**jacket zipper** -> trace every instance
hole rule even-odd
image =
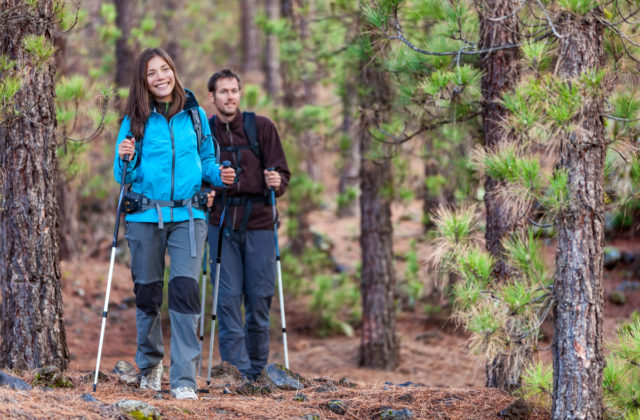
[[[173,201],[174,199],[174,189],[175,167],[175,144],[173,130],[173,121],[174,115],[169,122],[169,127],[171,140],[172,152],[172,160],[171,183],[171,189],[170,200]],[[170,221],[173,222],[173,207],[170,207]],[[180,113],[176,114],[177,115]]]

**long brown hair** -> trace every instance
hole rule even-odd
[[[130,130],[137,141],[142,139],[144,134],[145,124],[151,113],[151,104],[152,98],[149,92],[149,88],[146,75],[148,61],[157,56],[159,56],[166,61],[174,74],[175,84],[172,94],[172,102],[168,114],[169,118],[179,112],[184,106],[186,99],[186,95],[183,86],[179,80],[173,60],[165,51],[160,48],[148,48],[141,52],[137,58],[134,69],[134,76],[130,88],[126,108],[126,114],[130,119]]]

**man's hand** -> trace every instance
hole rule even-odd
[[[225,167],[221,165],[220,168],[220,174],[222,182],[227,185],[232,185],[235,180],[235,175],[236,177],[235,171],[236,170],[231,167]]]
[[[208,192],[207,193],[207,205],[206,203],[207,208],[211,208],[213,205],[215,197],[215,192],[216,191],[212,190]]]
[[[265,183],[266,183],[268,187],[273,188],[277,191],[279,189],[281,182],[281,178],[280,174],[276,171],[274,170],[268,171],[270,170],[264,170]]]

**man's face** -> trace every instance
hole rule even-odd
[[[215,93],[209,92],[209,96],[217,110],[217,113],[228,117],[233,117],[238,112],[238,108],[241,95],[241,91],[239,85],[238,80],[232,77],[233,78],[222,78],[217,80]]]

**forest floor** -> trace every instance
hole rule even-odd
[[[467,348],[468,335],[443,313],[428,315],[419,309],[398,312],[396,332],[400,342],[400,365],[391,372],[358,367],[359,334],[318,338],[310,327],[308,298],[296,298],[286,302],[290,370],[312,381],[310,387],[302,390],[308,401],[300,402],[293,400],[298,391],[281,391],[261,396],[246,396],[233,391],[242,385],[215,378],[210,387],[199,377],[200,398],[198,402],[177,401],[168,396],[168,372],[164,373],[163,394],[155,394],[119,384],[112,370],[119,359],[133,364],[136,345],[135,312],[131,277],[126,263],[115,264],[107,325],[100,371],[108,374],[107,381],[100,383],[94,396],[102,403],[91,403],[81,400],[81,394],[91,393],[109,263],[110,239],[100,233],[95,239],[93,257],[61,262],[66,333],[71,359],[67,373],[76,387],[70,390],[3,391],[0,395],[0,418],[126,418],[111,404],[124,399],[144,400],[158,408],[164,418],[298,418],[316,413],[321,418],[378,418],[382,407],[412,410],[413,418],[440,419],[499,419],[498,413],[511,405],[517,398],[493,389],[484,388],[484,357],[470,354]],[[628,280],[640,279],[640,241],[633,239],[616,239],[613,244],[637,258],[605,273],[605,340],[613,339],[617,324],[629,319],[632,312],[640,307],[640,290],[625,290],[627,300],[624,305],[615,305],[608,298],[610,293]],[[325,234],[331,244],[331,254],[338,264],[352,271],[359,260],[358,217],[336,218],[332,210],[323,208],[310,216],[313,230]],[[430,254],[428,241],[421,241],[420,207],[394,207],[394,253],[402,257],[410,248],[410,241],[416,240],[417,254],[423,258]],[[274,298],[270,362],[283,363],[283,351],[279,325],[279,304]],[[547,322],[543,328],[543,337],[536,358],[549,362],[553,327]],[[423,264],[418,275],[425,280],[425,293],[437,293],[438,285],[428,267]],[[336,398],[348,405],[346,415],[335,414],[327,408],[328,402]],[[353,388],[339,386],[328,392],[321,392],[322,385],[328,381],[338,385],[343,377],[357,385]],[[165,315],[165,366],[169,366],[169,326]],[[537,408],[521,418],[549,418],[544,409]],[[206,370],[210,326],[206,327],[203,355]],[[546,246],[546,259],[553,265],[553,241]],[[396,272],[403,273],[403,257],[396,258]],[[35,372],[25,372],[17,375],[30,382]],[[214,365],[220,361],[217,351],[213,355]],[[121,248],[127,248],[121,234]]]
[[[399,366],[391,372],[358,367],[359,335],[318,338],[310,331],[308,302],[302,298],[286,302],[290,370],[312,381],[312,386],[302,391],[309,398],[303,402],[294,401],[295,391],[279,391],[265,396],[249,396],[227,391],[234,386],[223,379],[214,379],[209,387],[201,377],[197,381],[202,391],[199,402],[175,401],[168,394],[168,371],[164,374],[163,394],[156,395],[119,384],[111,371],[118,360],[133,363],[136,345],[135,312],[130,274],[127,264],[119,263],[115,266],[101,368],[108,376],[107,381],[100,383],[94,396],[104,404],[84,402],[79,396],[91,392],[108,269],[109,242],[104,240],[106,246],[99,245],[100,252],[97,258],[61,262],[66,332],[71,359],[67,374],[76,386],[71,390],[4,391],[0,396],[0,417],[33,418],[124,418],[111,404],[123,399],[146,401],[158,408],[164,418],[299,418],[313,413],[323,418],[376,418],[382,407],[412,410],[413,418],[472,419],[498,419],[498,413],[518,399],[493,389],[484,388],[484,357],[471,355],[467,348],[467,334],[444,314],[429,316],[418,310],[398,313],[397,334],[401,344]],[[605,271],[605,340],[611,340],[619,323],[628,319],[632,312],[640,307],[640,290],[625,291],[627,303],[615,306],[608,298],[608,294],[626,281],[639,278],[640,258],[640,241],[619,239],[612,244],[638,258],[611,271]],[[329,211],[319,211],[311,218],[314,229],[328,236],[333,245],[332,252],[338,263],[351,269],[360,258],[356,218],[335,219]],[[421,237],[419,220],[410,209],[399,208],[394,213],[395,254],[400,256],[409,249],[408,241]],[[283,363],[282,341],[279,332],[279,304],[274,298],[270,362]],[[537,357],[548,362],[551,358],[549,349],[553,331],[549,322],[543,329],[543,337]],[[317,391],[324,382],[338,383],[344,377],[356,384],[356,388],[338,387],[329,392]],[[326,406],[333,398],[345,402],[349,408],[344,416],[333,413]],[[169,365],[169,324],[165,321],[165,366]],[[545,410],[538,408],[522,418],[549,418]],[[429,253],[428,242],[418,242],[418,255],[425,256]],[[206,367],[209,334],[206,330],[203,358]],[[25,372],[18,376],[30,382],[35,372]],[[549,242],[547,259],[553,262],[553,244]],[[219,363],[219,353],[213,355],[214,364]]]

